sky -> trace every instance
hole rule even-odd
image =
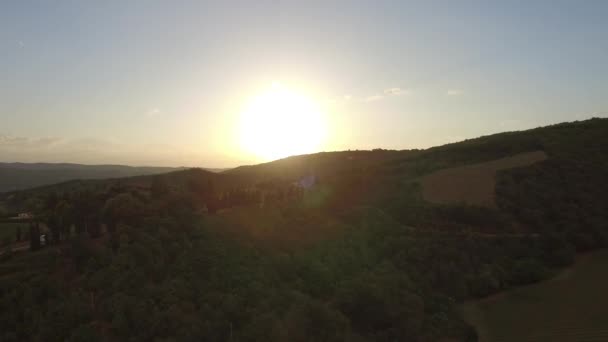
[[[259,158],[243,152],[236,128],[248,102],[277,82],[316,103],[327,123],[327,134],[317,151],[382,148],[391,149],[424,148],[498,132],[524,129],[561,122],[608,116],[608,1],[272,1],[11,1],[0,1],[0,161],[223,167],[260,162]]]

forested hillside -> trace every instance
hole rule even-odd
[[[405,341],[476,340],[476,332],[463,321],[456,309],[457,302],[548,278],[557,269],[571,263],[576,252],[608,246],[608,119],[594,119],[517,132],[498,134],[425,150],[405,151],[346,151],[293,157],[261,165],[243,167],[219,174],[196,169],[109,181],[80,181],[2,195],[0,203],[8,211],[31,210],[35,216],[22,240],[31,241],[31,251],[13,253],[9,243],[0,261],[0,341]],[[483,168],[494,187],[493,205],[470,204],[465,195],[439,204],[426,201],[423,195],[424,178],[445,169],[482,165],[529,152],[542,152],[544,157],[516,167]],[[46,234],[49,246],[39,246],[39,234]]]

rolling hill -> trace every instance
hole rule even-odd
[[[241,167],[218,174],[199,169],[107,180],[81,180],[3,194],[0,201],[7,209],[33,211],[41,225],[32,224],[25,235],[31,239],[31,252],[12,254],[8,245],[0,263],[0,340],[141,341],[157,340],[258,341],[475,341],[478,333],[462,319],[456,305],[466,299],[482,297],[545,279],[574,261],[575,254],[608,246],[608,119],[593,119],[521,131],[497,134],[423,150],[395,151],[380,150],[331,152],[291,157],[269,163]],[[47,234],[50,246],[43,248],[35,241],[42,232]]]
[[[86,165],[61,163],[57,164],[47,163],[0,163],[0,192],[14,191],[78,179],[98,179],[127,177],[143,175],[164,173],[184,168],[154,167],[136,167],[116,165]]]

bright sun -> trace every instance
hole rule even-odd
[[[248,152],[263,160],[272,160],[294,155],[314,152],[319,150],[324,141],[326,133],[326,121],[321,109],[310,99],[279,84],[275,83],[268,91],[254,98],[245,108],[241,114],[239,132],[242,148]]]

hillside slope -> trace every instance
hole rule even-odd
[[[70,164],[59,164],[37,163],[32,164],[22,163],[0,163],[0,192],[5,192],[37,187],[57,183],[78,179],[96,179],[128,177],[140,175],[155,174],[164,173],[180,169],[181,168],[157,167],[135,167],[116,165],[92,165]]]
[[[121,179],[71,182],[4,195],[5,206],[33,211],[42,225],[32,224],[25,235],[31,239],[32,253],[11,254],[8,246],[0,264],[0,340],[139,341],[161,340],[254,341],[435,341],[446,339],[474,342],[477,333],[463,321],[455,307],[457,302],[545,279],[573,261],[576,252],[608,246],[608,119],[594,119],[517,132],[504,133],[424,150],[408,151],[347,151],[298,156],[218,174],[196,169]],[[489,165],[494,179],[484,191],[493,189],[494,206],[454,201],[434,203],[424,199],[424,179],[443,170],[459,170]],[[534,153],[534,163],[511,163],[525,153]],[[42,249],[36,242],[45,228],[50,246]],[[460,174],[468,184],[476,185],[475,172]]]
[[[544,151],[534,151],[532,152],[527,152],[491,161],[444,169],[432,173],[423,177],[421,181],[424,200],[434,203],[445,204],[455,204],[464,203],[473,205],[496,208],[495,198],[496,174],[498,171],[527,166],[548,158]]]

